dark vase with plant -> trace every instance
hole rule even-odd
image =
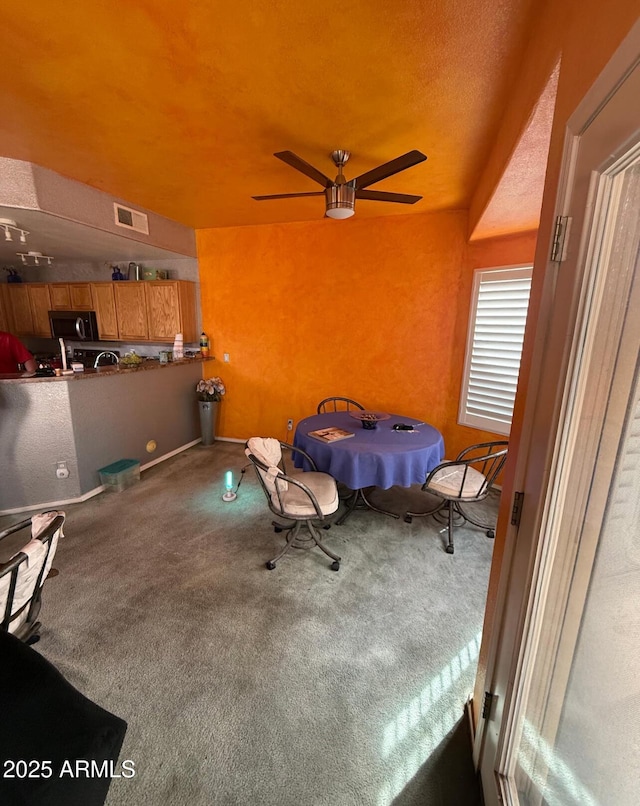
[[[10,268],[4,267],[4,271],[8,272],[7,283],[22,283],[22,278],[14,268]]]
[[[202,445],[211,445],[215,440],[215,426],[218,404],[222,399],[226,391],[224,384],[219,376],[207,379],[203,379],[198,382],[196,386],[196,394],[199,404],[202,441]]]

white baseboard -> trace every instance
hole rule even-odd
[[[140,466],[141,472],[168,459],[201,442],[201,438],[192,441],[145,464]]]
[[[106,485],[100,485],[78,497],[29,505],[5,510],[0,510],[0,516],[16,514],[33,510],[41,510],[58,509],[66,505],[82,503],[106,490]],[[174,456],[201,442],[200,438],[188,443],[153,460],[145,465],[141,465],[141,472]]]
[[[44,511],[52,509],[58,509],[66,505],[72,504],[81,503],[93,497],[106,489],[106,485],[101,485],[78,497],[56,501],[44,502],[10,509],[0,510],[0,516],[20,513],[33,510],[40,510]]]

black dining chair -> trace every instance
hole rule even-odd
[[[346,410],[348,411],[354,409],[365,410],[365,407],[359,403],[349,398],[343,397],[328,397],[320,402],[317,407],[317,413],[320,414],[342,410]]]
[[[495,536],[495,526],[483,523],[471,516],[463,506],[484,500],[490,493],[506,461],[508,449],[508,441],[495,441],[476,444],[465,449],[452,461],[444,461],[429,473],[421,489],[437,497],[438,501],[437,506],[427,512],[418,513],[406,512],[404,520],[411,524],[413,517],[433,515],[437,518],[446,511],[448,530],[448,542],[446,546],[446,553],[454,554],[453,527],[468,522],[486,531],[487,536],[491,538]]]

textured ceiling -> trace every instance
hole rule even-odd
[[[357,217],[467,208],[508,100],[509,84],[518,70],[533,0],[326,0],[322,3],[189,0],[180,4],[172,0],[88,0],[72,5],[33,0],[3,17],[3,81],[0,154],[40,165],[196,228],[318,219],[324,214],[323,198],[253,202],[251,195],[320,190],[319,185],[273,157],[274,151],[291,150],[333,178],[335,171],[328,154],[336,147],[353,152],[345,173],[348,179],[415,148],[427,153],[428,160],[371,188],[422,195],[424,199],[413,206],[358,200]]]
[[[538,229],[544,187],[546,166],[551,136],[559,72],[559,63],[550,77],[525,129],[505,169],[500,182],[485,209],[471,236],[471,241]]]

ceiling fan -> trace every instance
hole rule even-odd
[[[254,200],[263,200],[324,195],[326,199],[326,216],[336,219],[348,218],[355,213],[355,199],[413,204],[420,200],[422,196],[371,190],[365,190],[371,185],[426,160],[426,156],[417,150],[413,150],[399,157],[381,165],[351,180],[347,181],[343,174],[343,168],[349,159],[351,152],[344,150],[336,150],[331,153],[331,157],[339,172],[334,182],[320,171],[290,151],[276,152],[274,156],[306,175],[324,187],[324,191],[253,196]]]

